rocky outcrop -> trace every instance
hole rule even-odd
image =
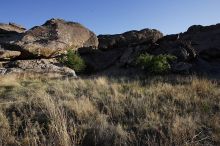
[[[2,74],[15,73],[31,72],[36,73],[57,73],[67,75],[75,76],[75,72],[72,69],[65,67],[55,59],[48,59],[53,58],[62,54],[65,54],[68,49],[76,50],[83,47],[95,49],[98,47],[98,39],[94,33],[80,24],[72,22],[68,22],[61,19],[51,19],[41,26],[37,26],[29,30],[25,31],[26,29],[19,25],[13,23],[5,24],[0,24],[0,61],[3,61],[1,64],[1,70],[0,68]],[[4,61],[9,61],[10,62],[5,63]]]
[[[100,35],[98,36],[99,42],[99,48],[103,50],[107,49],[118,48],[123,48],[128,47],[135,46],[143,44],[148,44],[154,42],[155,42],[162,37],[163,37],[163,34],[157,30],[153,29],[142,29],[144,30],[137,31],[135,30],[126,32],[122,34],[112,35]]]
[[[185,62],[195,59],[197,54],[196,53],[195,49],[194,49],[189,41],[179,40],[171,40],[170,41],[169,36],[167,36],[160,40],[155,44],[152,45],[150,50],[147,52],[154,55],[165,54],[169,54],[173,55],[177,57],[178,61],[187,61]]]
[[[76,77],[75,71],[67,67],[66,67],[60,63],[55,59],[36,59],[34,60],[19,60],[7,62],[2,65],[2,68],[0,68],[0,74],[9,74],[16,73],[20,74],[25,73],[31,73],[46,74],[52,73],[54,74],[58,74],[66,76]]]
[[[216,24],[218,25],[207,26],[203,26],[199,25],[191,26],[186,32],[174,35],[172,35],[166,36],[161,39],[160,39],[151,47],[149,52],[156,55],[161,54],[170,54],[175,55],[178,59],[175,65],[173,65],[173,69],[179,72],[189,71],[200,73],[212,73],[220,72],[219,68],[220,64],[219,62],[220,58],[220,24]]]
[[[179,37],[184,40],[188,40],[192,42],[192,46],[195,47],[195,48],[198,53],[204,52],[202,51],[208,50],[214,48],[220,48],[220,42],[219,44],[220,38],[220,24],[216,24],[218,25],[205,26],[197,25],[192,26],[184,33]]]
[[[17,45],[22,49],[21,51],[30,53],[34,56],[44,58],[49,58],[57,56],[57,55],[65,53],[66,50],[69,49],[77,50],[78,48],[87,47],[97,48],[98,44],[98,40],[95,34],[80,24],[79,23],[69,22],[65,21],[61,19],[51,19],[41,26],[38,26],[31,29],[24,33],[24,34],[20,41],[16,42],[16,46]],[[26,56],[22,56],[23,58]]]
[[[98,71],[105,69],[112,66],[116,66],[121,67],[126,66],[132,63],[138,54],[149,47],[151,43],[153,43],[163,36],[164,35],[160,32],[156,30],[146,29],[144,29],[140,31],[132,31],[126,32],[122,34],[112,35],[100,35],[98,36],[99,42],[99,47],[97,51],[84,51],[87,49],[81,49],[80,51],[82,56],[86,61],[89,66],[95,70]]]
[[[78,48],[85,47],[98,48],[98,39],[94,33],[80,24],[72,22],[68,22],[61,19],[51,19],[41,26],[37,26],[25,32],[24,31],[25,29],[18,25],[10,23],[9,25],[4,24],[0,25],[0,44],[4,50],[16,51],[20,51],[21,53],[18,58],[20,59],[43,58],[52,58],[65,53],[67,49],[77,50]]]
[[[171,66],[173,72],[182,73],[188,73],[192,72],[203,73],[220,73],[220,24],[209,26],[203,26],[199,25],[191,26],[186,32],[178,34],[164,36],[160,31],[153,29],[145,29],[138,31],[135,30],[126,32],[121,34],[111,35],[99,35],[98,37],[91,31],[78,23],[70,22],[60,19],[51,19],[41,26],[37,26],[27,31],[24,27],[13,23],[5,24],[0,24],[0,72],[3,74],[18,72],[28,72],[49,73],[55,72],[61,74],[70,74],[75,75],[74,71],[63,66],[55,58],[66,53],[67,49],[72,49],[78,51],[87,64],[90,71],[107,71],[125,68],[130,69],[134,69],[133,63],[138,55],[142,53],[147,53],[155,55],[166,54],[171,54],[177,57],[177,59]]]

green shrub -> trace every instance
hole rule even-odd
[[[75,70],[76,73],[81,73],[85,70],[86,66],[85,62],[80,56],[77,52],[70,49],[68,50],[66,55],[61,57],[60,60],[60,62],[64,64],[70,68]]]
[[[165,73],[167,72],[171,69],[170,62],[175,60],[176,58],[175,56],[169,55],[160,55],[156,56],[147,54],[142,54],[137,58],[136,62],[136,65],[140,66],[141,68],[142,69],[152,73],[158,73],[156,74]]]

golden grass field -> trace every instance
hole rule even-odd
[[[74,145],[97,146],[117,146],[132,145],[136,146],[149,145],[166,145],[185,146],[203,145],[207,146],[216,145],[220,145],[220,86],[217,81],[194,76],[183,77],[177,76],[160,76],[130,79],[126,78],[119,78],[97,77],[73,79],[51,79],[46,77],[28,76],[22,76],[8,75],[10,76],[0,76],[0,145],[24,146],[28,145],[33,146],[41,145],[56,146],[70,146]]]

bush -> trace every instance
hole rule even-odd
[[[86,66],[85,62],[80,56],[77,52],[69,49],[70,50],[68,50],[66,55],[60,58],[60,62],[63,63],[70,68],[75,70],[76,73],[81,73],[85,70]]]
[[[141,67],[141,69],[148,71],[152,73],[158,73],[156,74],[165,73],[167,72],[171,69],[170,62],[175,60],[176,58],[175,56],[169,55],[160,55],[156,56],[147,54],[142,54],[137,58],[136,62],[136,66],[137,65]]]

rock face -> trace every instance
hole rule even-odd
[[[95,70],[98,71],[105,69],[111,66],[116,66],[121,67],[131,63],[140,52],[148,48],[150,44],[155,42],[164,35],[160,32],[156,30],[146,29],[144,29],[140,31],[132,31],[126,32],[122,34],[112,35],[100,35],[98,36],[99,42],[99,47],[97,51],[93,51],[89,52],[89,51],[86,53],[82,51],[80,51],[82,56],[86,61],[88,65]]]
[[[207,26],[195,25],[190,27],[186,32],[181,35],[181,39],[186,40],[188,40],[192,42],[192,46],[194,46],[197,52],[200,53],[206,50],[211,49],[216,49],[220,48],[220,42],[219,44],[220,38],[220,24],[215,25]]]
[[[178,59],[178,61],[189,61],[195,59],[197,54],[196,53],[195,49],[192,47],[190,42],[188,41],[181,40],[177,40],[173,41],[174,40],[169,40],[169,37],[164,37],[163,39],[159,40],[156,44],[152,45],[151,50],[147,51],[150,53],[155,55],[164,54],[171,54],[177,57]]]
[[[136,31],[129,31],[122,34],[112,35],[100,35],[98,36],[99,42],[99,48],[105,50],[103,49],[121,48],[126,47],[135,46],[143,44],[148,44],[154,42],[156,42],[159,38],[163,37],[163,34],[160,32],[154,29],[142,29],[144,30]]]
[[[188,72],[190,70],[194,72],[201,73],[210,73],[215,72],[213,73],[219,72],[220,74],[220,61],[219,63],[220,57],[220,24],[216,24],[218,25],[207,26],[195,25],[197,26],[192,26],[184,33],[173,35],[166,36],[161,39],[158,40],[151,48],[149,52],[156,55],[161,54],[171,54],[177,56],[178,60],[178,61],[174,66],[174,70],[179,70],[177,71],[183,72],[184,70]]]
[[[38,26],[31,29],[24,33],[22,39],[15,44],[17,45],[21,48],[23,52],[27,52],[33,55],[34,56],[45,58],[49,58],[54,57],[65,52],[68,49],[72,49],[76,50],[79,48],[84,47],[88,47],[97,48],[98,44],[98,40],[95,34],[80,24],[78,23],[71,22],[67,22],[61,19],[51,19],[41,26]]]

